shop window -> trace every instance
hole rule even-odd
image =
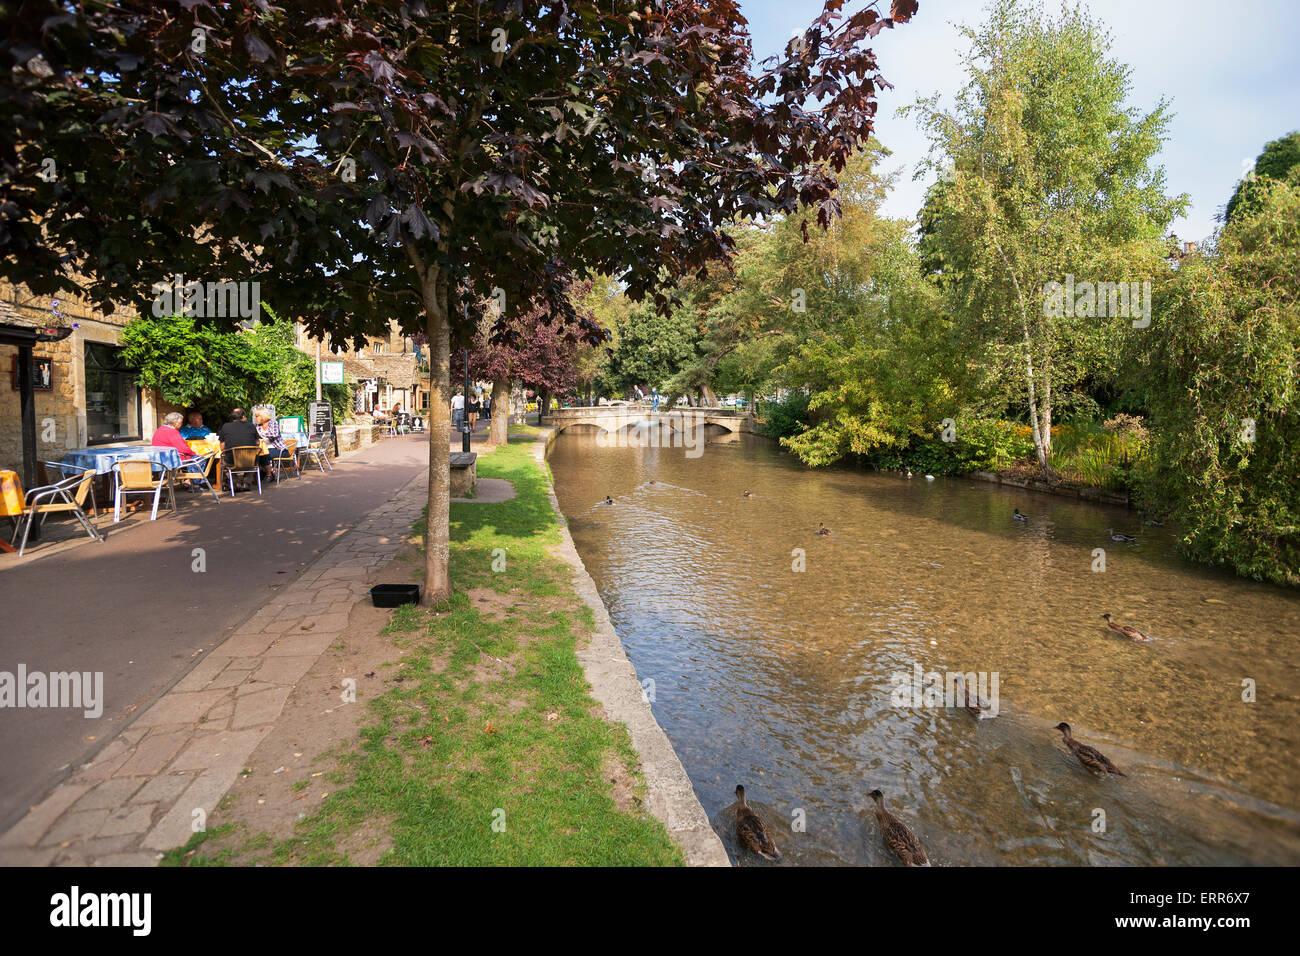
[[[139,440],[142,432],[140,391],[135,384],[136,371],[121,363],[121,349],[102,344],[87,342],[84,348],[84,369],[86,404],[87,442],[91,445],[127,440]]]

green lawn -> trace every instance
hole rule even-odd
[[[567,566],[545,551],[560,539],[547,494],[547,479],[532,457],[534,428],[513,428],[511,444],[479,459],[478,476],[511,480],[517,497],[501,504],[452,504],[451,512],[453,600],[433,611],[408,605],[395,610],[387,629],[401,653],[400,681],[370,705],[372,717],[355,746],[343,749],[340,786],[315,813],[299,822],[294,838],[254,851],[247,861],[294,865],[346,864],[351,861],[339,847],[358,828],[387,826],[393,847],[379,861],[388,865],[681,865],[682,854],[660,823],[640,809],[641,781],[625,730],[598,717],[575,653],[575,640],[591,626],[590,612],[571,590]],[[194,865],[228,862],[228,850],[209,848],[199,837],[167,859]],[[624,808],[614,802],[615,777]],[[259,846],[255,836],[244,847]]]

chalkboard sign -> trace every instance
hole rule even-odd
[[[315,436],[331,433],[334,429],[332,404],[328,402],[314,402],[309,404],[309,419],[311,434]]]

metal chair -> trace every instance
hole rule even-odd
[[[153,502],[150,520],[156,520],[160,501],[164,487],[169,491],[172,514],[177,513],[175,487],[169,470],[164,469],[156,481],[153,476],[154,462],[147,458],[117,460],[113,465],[115,477],[114,508],[114,523],[120,521],[122,499],[130,495],[153,495]]]
[[[325,445],[326,435],[309,437],[307,447],[297,449],[297,454],[299,458],[299,465],[301,469],[301,461],[304,456],[308,457],[315,461],[322,474],[328,469],[332,472],[332,465]]]
[[[296,451],[297,441],[292,439],[288,439],[284,441],[284,448],[271,458],[271,462],[275,469],[275,482],[280,483],[282,469],[287,466],[292,468],[300,479],[301,471],[299,467]]]
[[[17,553],[21,558],[33,523],[39,519],[43,523],[45,514],[56,513],[72,513],[90,537],[102,542],[106,539],[92,524],[82,508],[91,488],[96,473],[86,468],[80,475],[74,475],[55,483],[31,489],[24,495],[24,506],[14,533],[13,541],[19,541],[19,531],[23,532]]]
[[[235,484],[234,475],[239,474],[256,474],[258,495],[262,494],[261,479],[261,471],[256,462],[262,451],[259,446],[239,446],[228,449],[231,464],[224,470],[229,480],[231,497],[235,496]]]
[[[216,453],[207,453],[187,460],[183,460],[181,465],[172,470],[172,481],[188,480],[195,483],[195,488],[201,482],[219,503],[219,495],[212,486],[208,476],[213,467]]]
[[[94,469],[61,462],[39,462],[48,476],[46,484],[53,484],[68,477],[68,472],[74,472],[79,475],[90,472],[98,477]],[[93,479],[90,486],[91,511],[97,513],[99,509],[97,503],[95,482]],[[50,469],[59,469],[59,478],[53,478]]]

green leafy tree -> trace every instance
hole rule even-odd
[[[1199,255],[1186,258],[1159,298],[1155,323],[1133,358],[1148,396],[1154,425],[1151,454],[1140,472],[1140,493],[1150,507],[1173,515],[1181,527],[1180,545],[1191,558],[1231,567],[1243,575],[1291,585],[1300,585],[1300,419],[1295,413],[1300,387],[1300,194],[1300,169],[1293,168],[1285,181],[1260,182],[1255,212],[1243,208],[1223,229],[1215,244]]]
[[[155,389],[164,401],[180,406],[198,408],[210,424],[226,420],[232,407],[248,407],[261,397],[280,371],[274,355],[259,347],[252,335],[199,324],[194,318],[176,315],[157,318],[150,316],[133,319],[124,328],[121,341],[124,361],[138,369],[137,382],[140,386]]]
[[[1230,222],[1238,215],[1255,213],[1260,207],[1260,199],[1268,180],[1285,180],[1290,171],[1300,165],[1300,131],[1296,131],[1268,143],[1258,157],[1250,173],[1238,183],[1224,210],[1223,221]]]
[[[1187,206],[1187,197],[1166,197],[1163,168],[1152,164],[1170,122],[1165,102],[1143,115],[1125,104],[1130,87],[1129,69],[1108,56],[1109,42],[1101,26],[1080,9],[1065,7],[1057,20],[1020,0],[997,0],[981,28],[962,28],[970,47],[961,56],[968,77],[951,110],[941,109],[936,97],[914,106],[932,142],[932,165],[943,172],[942,184],[927,201],[924,254],[929,267],[942,269],[942,284],[963,351],[984,371],[979,398],[998,406],[1014,400],[1028,415],[1040,468],[1051,477],[1051,429],[1055,409],[1071,400],[1083,382],[1113,372],[1135,309],[1098,314],[1107,296],[1089,302],[1083,294],[1066,309],[1050,309],[1049,283],[1150,281],[1160,270],[1168,224]]]

